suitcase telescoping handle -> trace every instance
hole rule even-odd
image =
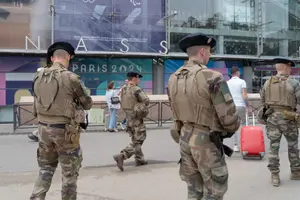
[[[249,116],[247,110],[245,116],[246,114],[245,118],[246,117],[245,121],[246,119],[246,126],[249,126],[248,119],[249,121]],[[252,111],[252,122],[253,126],[255,126],[255,122],[254,111]]]

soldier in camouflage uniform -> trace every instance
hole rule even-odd
[[[140,80],[143,76],[135,72],[129,72],[127,75],[128,79],[128,83],[122,88],[120,96],[121,100],[120,104],[126,115],[127,127],[127,131],[130,134],[132,142],[124,149],[119,154],[112,156],[117,163],[118,168],[123,172],[123,164],[124,160],[129,159],[133,155],[135,155],[136,166],[145,165],[148,163],[144,160],[144,156],[141,148],[143,143],[146,138],[146,128],[143,119],[147,116],[148,112],[149,99],[146,94],[142,89],[138,87]]]
[[[272,77],[266,81],[261,91],[261,100],[265,110],[267,136],[270,140],[269,159],[268,169],[271,171],[271,179],[272,185],[276,187],[280,186],[279,167],[279,151],[281,138],[284,134],[288,144],[288,154],[291,170],[290,180],[300,180],[300,166],[298,144],[298,128],[295,119],[285,115],[284,112],[295,113],[296,107],[300,102],[300,87],[298,81],[290,78],[291,68],[295,66],[294,62],[287,59],[277,58],[273,60],[276,65],[277,75]]]
[[[240,123],[239,117],[227,84],[221,73],[208,69],[205,65],[209,62],[210,50],[215,46],[216,40],[200,33],[188,35],[179,42],[180,48],[188,54],[189,60],[180,68],[170,76],[168,83],[168,93],[174,120],[171,131],[174,140],[180,144],[180,149],[181,157],[179,174],[182,180],[186,182],[188,187],[188,200],[222,200],[228,188],[228,171],[225,159],[222,138],[230,137],[238,130]]]
[[[80,133],[84,124],[85,114],[84,110],[89,110],[92,106],[92,100],[85,89],[82,85],[78,76],[67,70],[71,58],[75,55],[73,47],[69,43],[61,42],[57,42],[50,46],[48,52],[47,56],[53,63],[51,67],[45,68],[36,73],[33,83],[33,93],[34,99],[33,112],[34,116],[38,118],[39,125],[38,129],[39,135],[39,146],[37,150],[37,160],[40,168],[39,175],[30,198],[32,200],[44,200],[51,185],[53,175],[59,162],[62,169],[62,183],[61,200],[76,200],[77,196],[77,179],[82,161],[82,151],[80,145]]]

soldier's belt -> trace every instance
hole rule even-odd
[[[64,128],[66,128],[66,124],[48,124],[41,122],[39,122],[40,125],[45,126],[52,128],[66,129]]]
[[[183,122],[183,124],[187,124],[199,129],[204,131],[207,132],[205,131],[210,131],[209,127],[203,126],[202,125],[189,122]]]
[[[294,122],[294,120],[299,121],[299,114],[295,112],[291,111],[283,111],[284,118],[289,120],[293,120]]]
[[[276,112],[292,111],[293,111],[293,109],[288,107],[278,107],[270,106],[270,108],[271,108]]]
[[[282,108],[274,108],[272,109],[276,112],[278,112],[291,111],[293,110],[289,110]]]

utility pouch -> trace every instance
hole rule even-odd
[[[75,127],[75,126],[69,124],[68,126],[67,124],[67,131],[65,137],[66,140],[71,142],[74,146],[78,147],[80,142],[80,133],[81,127],[79,126]]]

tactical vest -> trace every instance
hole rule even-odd
[[[72,119],[75,117],[76,104],[75,104],[71,89],[72,89],[71,82],[68,76],[68,73],[71,73],[60,64],[55,62],[50,68],[44,68],[36,74],[36,76],[33,82],[33,88],[32,88],[35,99],[35,104],[37,112],[41,117],[46,116],[53,117],[54,122],[68,123]],[[50,119],[51,122],[51,118],[46,118]]]
[[[208,127],[212,130],[222,130],[221,124],[215,109],[213,106],[211,101],[208,96],[208,91],[204,91],[204,87],[199,88],[195,78],[198,73],[203,73],[200,71],[208,69],[201,68],[199,65],[192,64],[194,65],[184,66],[178,70],[170,77],[168,85],[170,100],[171,98],[171,108],[173,112],[174,120],[179,120],[183,122],[187,122],[203,126]],[[202,84],[207,84],[205,79]]]
[[[284,77],[272,76],[268,81],[266,84],[265,93],[265,103],[270,106],[286,107],[288,108],[295,109],[297,104],[294,89],[290,82],[289,83],[288,78]]]
[[[120,95],[121,101],[120,103],[122,108],[128,116],[129,115],[133,115],[133,111],[134,107],[138,102],[135,96],[135,90],[132,88],[136,86],[134,86],[130,84],[127,84],[122,90]]]

